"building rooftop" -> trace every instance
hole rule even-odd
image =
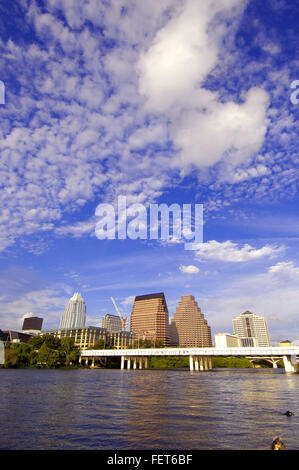
[[[138,296],[135,297],[135,301],[147,300],[148,299],[161,298],[165,300],[165,297],[163,292],[161,293],[156,293],[144,295]]]

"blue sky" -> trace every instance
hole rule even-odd
[[[299,339],[298,170],[298,106],[291,101],[291,83],[298,78],[298,6],[286,0],[158,0],[150,2],[85,0],[14,0],[0,4],[0,78],[5,84],[5,105],[0,105],[0,286],[0,328],[20,328],[22,316],[29,312],[44,317],[44,328],[57,328],[66,301],[76,291],[81,292],[87,306],[88,324],[100,325],[103,314],[115,312],[109,296],[114,297],[123,312],[130,313],[133,296],[164,291],[172,317],[181,295],[193,294],[214,332],[232,332],[232,318],[248,309],[267,318],[272,341]],[[119,195],[125,195],[129,203],[204,204],[204,244],[195,251],[186,251],[182,243],[163,243],[151,240],[98,240],[95,234],[95,210],[99,203],[115,203]]]

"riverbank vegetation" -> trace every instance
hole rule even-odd
[[[79,348],[75,346],[73,338],[64,338],[62,339],[56,338],[50,335],[32,337],[27,343],[7,343],[5,347],[5,368],[43,368],[66,367],[71,367],[78,366],[78,362],[80,354]]]
[[[253,364],[246,358],[234,357],[228,357],[226,358],[212,358],[212,368],[252,368],[257,366],[261,367],[270,367],[270,363],[269,365],[264,364],[263,366],[259,363]],[[149,366],[152,368],[189,368],[189,357],[154,357],[150,359]]]

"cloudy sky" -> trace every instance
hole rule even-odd
[[[248,309],[267,318],[273,343],[284,339],[299,340],[298,165],[298,94],[290,84],[299,79],[298,60],[298,6],[287,0],[156,0],[149,1],[131,0],[12,0],[0,3],[0,80],[5,84],[5,104],[0,104],[0,329],[20,328],[22,316],[29,312],[44,317],[44,328],[57,328],[66,301],[75,292],[80,291],[87,304],[88,325],[100,325],[103,314],[115,312],[109,296],[114,297],[121,310],[129,315],[134,296],[164,291],[172,317],[181,295],[193,294],[214,332],[232,332],[232,318]],[[96,208],[101,203],[115,204],[118,196],[126,196],[129,204],[204,204],[204,243],[193,251],[186,251],[183,243],[168,243],[152,240],[100,240],[95,236]]]

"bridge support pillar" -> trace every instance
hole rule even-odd
[[[283,360],[284,364],[285,372],[290,373],[297,373],[298,371],[298,366],[297,362],[296,357],[295,355],[290,355],[286,356],[283,356]]]
[[[189,365],[190,371],[193,371],[194,369],[193,356],[189,356]]]
[[[204,359],[204,369],[207,371],[209,369],[208,364],[208,359],[206,356]]]
[[[148,366],[148,357],[146,357],[144,358],[145,362],[145,367],[147,370]]]
[[[143,361],[142,358],[140,358],[138,359],[139,363],[139,369],[142,369],[143,365],[142,366]]]
[[[199,369],[199,361],[198,357],[195,357],[195,370],[198,371]]]
[[[131,367],[131,359],[129,358],[127,358],[127,369],[130,369]]]
[[[210,356],[208,359],[209,370],[212,370],[212,359]]]
[[[95,358],[93,355],[92,360],[92,362],[91,367],[94,368],[95,366]]]
[[[136,369],[137,367],[137,360],[136,356],[133,360],[133,369]]]
[[[125,362],[125,357],[123,356],[121,356],[121,370],[124,370]]]
[[[203,371],[204,369],[204,364],[202,356],[200,359],[200,371]]]

